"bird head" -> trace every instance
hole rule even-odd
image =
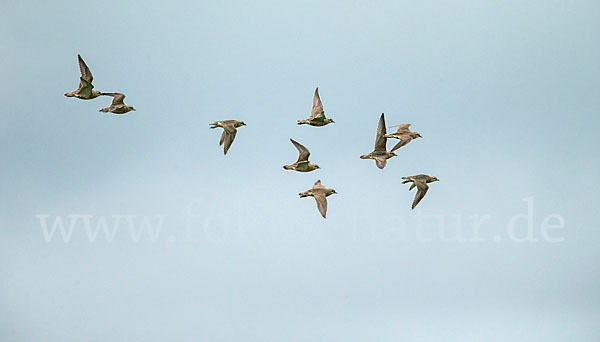
[[[339,194],[333,189],[331,189],[331,194]]]
[[[361,155],[360,158],[363,159],[369,159],[369,155]]]
[[[438,181],[440,180],[436,177],[433,177],[432,182],[434,181]]]
[[[132,106],[128,106],[128,108],[132,111],[136,111],[136,109]]]
[[[326,124],[331,123],[335,123],[335,122],[334,120],[330,118],[326,118],[325,121]]]
[[[418,133],[416,133],[415,136],[415,138],[422,138],[422,136]]]

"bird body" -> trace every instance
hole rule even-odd
[[[234,140],[237,133],[237,128],[247,125],[243,121],[233,120],[224,120],[222,121],[217,121],[210,124],[212,129],[219,127],[223,129],[219,144],[220,146],[224,144],[224,154],[228,154],[227,153],[230,147]]]
[[[65,93],[64,96],[69,97],[75,97],[81,99],[88,100],[93,99],[101,95],[101,92],[93,89],[94,88],[92,84],[93,78],[92,74],[89,68],[84,61],[78,53],[78,61],[81,75],[80,78],[80,82],[78,88],[74,91]]]
[[[113,98],[112,102],[110,106],[99,110],[101,112],[110,112],[116,114],[124,114],[130,111],[135,111],[136,109],[132,106],[124,104],[125,95],[121,93],[101,93],[101,95],[112,96]]]
[[[290,140],[297,149],[299,153],[297,161],[294,163],[289,165],[285,165],[282,167],[286,170],[294,170],[300,172],[309,172],[320,168],[318,165],[310,163],[308,159],[310,155],[310,151],[306,147],[294,140],[290,138]]]
[[[307,124],[313,126],[318,126],[316,127],[324,126],[330,123],[334,123],[334,120],[325,116],[325,114],[322,102],[320,98],[319,92],[317,87],[314,94],[313,100],[313,104],[311,114],[308,118],[301,120],[297,120],[297,125]]]
[[[416,187],[417,187],[417,192],[413,201],[412,206],[412,210],[416,207],[423,198],[427,192],[430,187],[426,184],[440,180],[435,177],[423,174],[418,175],[410,176],[401,178],[405,180],[402,183],[404,184],[412,182],[411,187],[410,185],[409,191]]]
[[[382,112],[378,125],[376,133],[375,146],[373,151],[365,155],[360,156],[361,159],[371,159],[375,160],[378,168],[383,169],[387,163],[387,159],[397,156],[393,151],[387,151],[386,144],[386,133],[385,118]]]
[[[317,180],[314,184],[312,188],[306,191],[299,193],[300,198],[307,197],[314,197],[319,211],[324,218],[326,218],[327,206],[327,201],[326,197],[327,197],[333,194],[337,194],[336,190],[327,188],[322,185],[320,180]]]
[[[419,133],[411,131],[409,128],[412,124],[403,124],[398,126],[396,132],[389,134],[385,134],[385,138],[394,138],[400,140],[392,149],[391,152],[393,152],[406,145],[414,139],[423,137]]]

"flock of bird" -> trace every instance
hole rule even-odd
[[[409,129],[412,124],[403,124],[391,127],[397,127],[396,132],[387,134],[384,114],[382,113],[378,123],[374,148],[372,152],[360,156],[361,159],[375,159],[376,166],[381,169],[385,167],[388,159],[397,156],[396,151],[417,138],[421,138],[420,134]],[[110,112],[116,114],[124,114],[130,111],[136,111],[134,107],[124,104],[125,95],[117,92],[104,93],[93,89],[92,83],[93,79],[91,71],[79,54],[78,57],[79,66],[81,74],[79,86],[76,91],[64,93],[65,96],[88,100],[103,96],[112,96],[113,100],[110,106],[99,110],[101,112]],[[243,121],[233,120],[224,120],[211,123],[209,128],[224,128],[219,141],[219,146],[224,145],[224,155],[228,152],[235,138],[238,128],[246,125]],[[312,126],[321,127],[334,122],[334,120],[326,117],[318,88],[315,89],[311,114],[308,118],[296,121],[298,125],[306,124]],[[300,198],[312,196],[316,201],[317,207],[321,215],[326,219],[327,207],[327,197],[337,192],[333,189],[327,188],[321,184],[321,180],[317,180],[312,188],[299,194]],[[426,194],[429,188],[428,183],[439,181],[436,177],[422,174],[404,177],[403,184],[412,183],[408,191],[416,187],[417,191],[412,204],[412,210],[416,207]],[[283,169],[301,172],[310,172],[320,168],[309,161],[310,151],[302,144],[294,140],[289,139],[298,151],[298,160],[292,164],[283,166]],[[391,150],[387,151],[387,142],[389,138],[400,140]]]
[[[67,97],[74,97],[85,100],[90,100],[102,96],[109,96],[114,97],[110,106],[99,110],[101,112],[111,112],[115,114],[124,114],[130,111],[135,111],[135,107],[124,104],[125,94],[115,92],[105,93],[92,89],[94,88],[92,84],[93,78],[91,71],[79,54],[78,59],[81,76],[80,77],[80,82],[78,88],[74,91],[63,94]]]

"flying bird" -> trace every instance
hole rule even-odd
[[[401,178],[406,180],[401,183],[405,184],[410,182],[414,183],[410,185],[409,191],[413,189],[416,185],[417,189],[417,192],[415,196],[414,200],[412,204],[412,210],[416,207],[423,198],[427,192],[430,187],[426,184],[432,182],[439,181],[439,179],[435,177],[423,174],[418,175],[406,177]]]
[[[78,89],[72,92],[68,92],[63,95],[69,97],[75,97],[81,99],[88,100],[93,99],[101,95],[101,92],[93,89],[94,88],[92,84],[93,78],[92,74],[89,68],[84,61],[78,53],[78,61],[81,75],[79,84]]]
[[[110,106],[99,110],[101,112],[110,112],[116,114],[124,114],[130,111],[135,111],[136,109],[132,106],[124,104],[125,95],[121,93],[101,93],[101,95],[112,96],[113,98],[112,102]]]
[[[221,136],[219,144],[220,146],[224,144],[224,154],[228,154],[227,153],[230,147],[234,140],[237,133],[237,128],[247,125],[243,121],[233,120],[226,120],[222,121],[217,121],[210,124],[212,129],[220,127],[224,129]]]
[[[383,169],[387,163],[387,159],[397,156],[394,152],[388,152],[386,146],[387,139],[386,136],[386,130],[384,114],[382,113],[379,121],[376,133],[375,146],[373,151],[365,155],[360,156],[361,159],[374,159],[378,168]]]
[[[338,194],[335,190],[327,188],[322,185],[320,180],[317,180],[312,188],[304,192],[299,193],[300,198],[311,196],[314,197],[319,211],[324,218],[326,218],[327,206],[327,201],[326,197],[327,197],[333,194]]]
[[[389,134],[385,134],[385,138],[392,138],[399,139],[399,141],[390,151],[393,152],[406,145],[414,139],[423,137],[419,133],[411,131],[409,128],[412,124],[403,124],[398,126],[396,132]]]
[[[308,159],[310,155],[310,151],[306,147],[294,140],[290,138],[290,140],[294,146],[295,146],[299,153],[298,158],[296,162],[290,165],[285,165],[282,167],[286,170],[293,170],[301,172],[309,172],[320,168],[318,165],[310,163]]]
[[[330,123],[334,123],[334,120],[330,118],[326,118],[322,102],[319,94],[318,87],[317,87],[314,94],[312,107],[311,114],[308,118],[301,120],[297,120],[297,125],[307,124],[313,126],[324,126]]]

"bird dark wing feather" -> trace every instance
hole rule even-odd
[[[225,136],[226,138],[227,133],[224,129],[223,131],[220,138],[219,145],[219,146],[223,145],[223,144],[225,140]]]
[[[111,106],[118,105],[123,105],[124,103],[124,101],[125,95],[121,93],[102,93],[102,95],[110,96],[114,97],[113,98]]]
[[[290,139],[290,140],[297,149],[299,152],[299,154],[297,162],[306,161],[308,161],[309,155],[310,157],[310,151],[304,146],[296,141],[292,139]]]
[[[317,192],[313,192],[314,197],[319,211],[324,218],[326,218],[327,206],[327,202],[325,193],[319,191]]]
[[[383,136],[386,134],[386,130],[384,114],[382,112],[382,114],[379,121],[376,133],[375,146],[374,152],[375,151],[386,151],[386,138]]]
[[[397,144],[392,148],[391,152],[393,152],[404,146],[409,143],[412,139],[409,137],[403,136]]]
[[[229,133],[225,131],[223,132],[226,134],[224,138],[224,154],[227,154],[228,151],[235,138],[237,132],[235,130],[234,133]]]
[[[78,53],[78,58],[79,66],[81,74],[81,78],[85,80],[90,83],[92,83],[93,79],[92,73],[91,72],[89,68],[84,61],[80,55]]]
[[[324,110],[322,102],[319,94],[318,87],[317,87],[314,94],[312,107],[311,114],[310,118],[314,118],[318,117],[322,115],[324,116]]]
[[[123,105],[124,103],[124,101],[125,95],[120,93],[116,93],[118,94],[113,97],[112,105]]]
[[[411,125],[412,124],[403,124],[396,126],[398,127],[396,131],[396,133],[401,133],[408,132]]]
[[[412,209],[414,209],[424,197],[427,192],[429,187],[428,186],[425,182],[419,181],[415,181],[414,184],[416,184],[418,190],[416,194],[412,205]]]

